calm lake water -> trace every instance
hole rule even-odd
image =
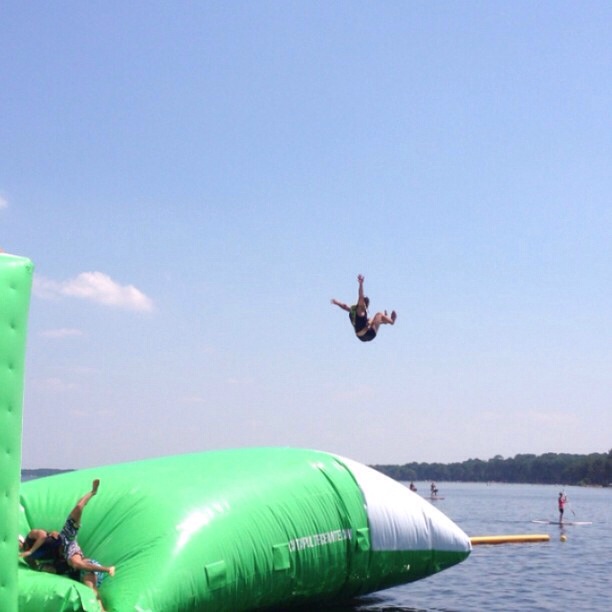
[[[569,503],[565,511],[565,520],[592,521],[592,525],[566,526],[535,524],[531,520],[558,520],[556,501],[561,488],[554,486],[463,483],[438,483],[439,495],[446,497],[435,504],[470,536],[539,533],[550,534],[550,541],[542,543],[475,546],[471,555],[461,564],[426,579],[355,600],[350,606],[327,608],[327,612],[429,612],[502,611],[610,612],[612,608],[612,489],[596,489],[577,487],[565,487]],[[416,482],[419,492],[427,495],[429,483]],[[561,542],[561,535],[566,535],[566,542]]]

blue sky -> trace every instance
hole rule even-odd
[[[33,259],[37,272],[30,313],[24,422],[23,467],[88,467],[162,455],[231,447],[274,445],[319,448],[369,463],[446,462],[522,453],[607,451],[612,445],[612,66],[612,5],[607,2],[13,2],[1,5],[0,248]],[[329,304],[332,297],[351,303],[357,296],[356,274],[363,272],[372,310],[397,309],[399,320],[367,345],[356,340],[345,313]]]

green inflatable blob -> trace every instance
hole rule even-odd
[[[18,524],[18,504],[20,481],[24,363],[28,312],[33,272],[33,265],[28,259],[0,253],[0,611],[12,611],[17,609],[17,566],[15,560]]]
[[[222,451],[170,457],[67,473],[22,484],[21,535],[36,527],[59,531],[76,501],[91,488],[93,478],[101,478],[100,489],[85,508],[78,540],[85,554],[105,565],[116,565],[116,576],[105,578],[99,590],[107,610],[153,612],[181,610],[240,611],[310,602],[330,602],[420,579],[465,559],[471,550],[469,538],[443,514],[406,487],[361,464],[319,451],[282,448],[260,448]],[[20,611],[73,610],[80,597],[83,610],[96,609],[87,588],[63,577],[40,574],[24,567],[21,573],[29,572],[29,580],[20,585]],[[45,579],[44,587],[34,587],[37,578]],[[66,596],[64,608],[57,605]]]
[[[66,577],[57,576],[49,573],[33,571],[22,562],[19,567],[18,577],[19,583],[19,605],[15,609],[21,611],[28,610],[40,612],[100,612],[100,605],[95,596],[93,590],[81,583]]]

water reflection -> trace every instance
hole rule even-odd
[[[383,594],[371,594],[373,595],[364,596],[348,601],[344,604],[337,604],[326,606],[313,607],[312,604],[303,607],[291,608],[295,612],[458,612],[446,607],[442,608],[438,607],[428,608],[412,607],[400,606],[389,603],[389,597]],[[281,610],[275,610],[272,612],[281,612]]]

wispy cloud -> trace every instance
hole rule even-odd
[[[100,304],[111,307],[143,312],[153,311],[153,303],[151,299],[133,285],[120,285],[109,276],[101,272],[83,272],[74,278],[64,281],[56,281],[42,277],[34,276],[34,294],[41,298],[50,299],[64,297],[72,297],[91,301]]]
[[[8,200],[0,194],[0,210],[4,209],[8,207]]]
[[[575,427],[579,424],[580,420],[577,414],[571,414],[567,412],[559,411],[535,411],[531,412],[519,413],[519,421],[524,423],[530,420],[537,426],[552,427]]]
[[[206,403],[206,399],[202,396],[196,395],[193,395],[189,396],[184,396],[180,398],[180,401],[187,404],[204,404]]]
[[[61,328],[57,329],[54,329],[43,331],[40,335],[47,338],[58,339],[69,337],[75,337],[82,336],[83,332],[79,329],[67,328]]]
[[[253,383],[254,379],[251,377],[246,376],[248,377],[241,378],[237,377],[230,377],[227,379],[227,383],[231,385],[249,385]]]
[[[42,380],[38,383],[42,388],[49,392],[60,393],[76,389],[77,387],[76,383],[69,382],[57,377],[49,377]]]
[[[350,389],[339,390],[332,394],[333,400],[344,402],[351,402],[371,399],[374,395],[374,390],[370,385],[364,384],[359,384]]]

